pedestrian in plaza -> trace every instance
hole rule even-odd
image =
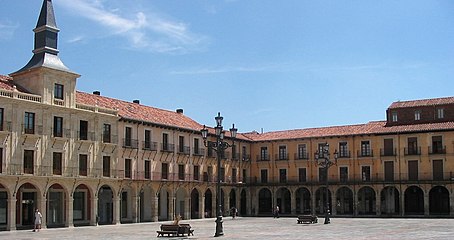
[[[279,206],[276,206],[275,210],[274,211],[274,218],[279,218]]]
[[[236,207],[232,207],[231,209],[231,213],[232,219],[236,219],[235,218],[237,214],[237,210]]]
[[[39,211],[39,209],[36,209],[35,212],[34,224],[34,228],[33,232],[37,231],[38,233],[41,227],[42,221],[42,215]]]

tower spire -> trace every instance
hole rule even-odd
[[[13,74],[33,69],[39,67],[45,67],[64,71],[71,72],[63,63],[58,56],[59,50],[57,49],[58,33],[60,31],[57,27],[52,3],[52,0],[43,0],[42,6],[36,27],[33,31],[34,31],[34,45],[33,56],[26,66],[21,69]]]

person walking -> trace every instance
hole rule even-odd
[[[38,233],[41,227],[42,221],[42,215],[39,211],[39,209],[36,209],[35,211],[34,228],[33,232],[37,231]]]

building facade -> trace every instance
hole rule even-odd
[[[206,146],[215,140],[214,130],[210,129],[209,141],[204,142],[200,130],[204,127],[185,115],[182,109],[170,111],[142,105],[138,99],[130,102],[102,96],[100,92],[86,93],[75,90],[78,74],[66,67],[58,56],[58,32],[51,0],[44,0],[35,30],[35,44],[31,60],[21,69],[6,76],[0,76],[0,229],[11,230],[33,228],[34,209],[39,208],[43,213],[43,227],[65,227],[172,220],[178,215],[185,219],[214,217],[216,197],[217,167],[216,153]],[[326,211],[326,200],[333,216],[417,216],[426,217],[454,215],[454,175],[454,97],[396,102],[387,109],[387,120],[354,125],[258,133],[239,133],[236,139],[226,139],[234,146],[223,153],[221,164],[221,203],[225,215],[231,207],[236,207],[241,216],[268,216],[277,205],[283,215],[321,214]],[[327,176],[315,159],[314,154],[322,149],[328,145],[334,165],[329,168]]]

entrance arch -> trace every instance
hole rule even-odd
[[[353,194],[352,190],[347,187],[342,187],[337,190],[336,195],[336,214],[339,215],[353,215]]]
[[[376,203],[376,195],[374,190],[370,187],[365,186],[367,187],[362,187],[358,192],[358,214],[361,215],[375,215],[376,213],[376,207],[375,209]]]
[[[73,194],[73,221],[75,226],[81,226],[88,225],[90,224],[92,209],[92,195],[89,189],[86,185],[82,184],[81,184],[79,185],[78,185]]]
[[[424,215],[424,194],[421,188],[420,188],[416,186],[411,186],[406,189],[405,194],[405,206],[404,210],[406,215]]]
[[[111,224],[113,223],[114,204],[113,203],[113,192],[111,188],[107,185],[103,185],[98,191],[98,212],[97,216],[98,218],[98,224],[102,225]]]
[[[177,192],[176,190],[175,207],[175,216],[179,215],[182,219],[185,219],[190,216],[187,216],[185,215],[186,209],[185,203],[187,194],[185,189],[183,188],[178,188]]]
[[[204,212],[205,218],[210,218],[214,216],[213,207],[212,209],[213,203],[213,195],[210,189],[207,189],[205,192],[205,207]]]
[[[307,188],[303,187],[298,189],[297,190],[295,194],[296,200],[296,213],[299,214],[310,214],[312,213],[311,206],[311,196],[310,192]]]
[[[167,189],[163,187],[159,192],[158,197],[158,216],[159,214],[158,220],[161,221],[166,220],[170,220],[169,217],[169,210],[170,198],[169,193]]]
[[[34,185],[30,183],[24,183],[18,190],[16,194],[16,208],[17,216],[16,223],[20,229],[24,229],[33,228],[34,224],[34,215],[35,209],[39,207],[40,205],[38,198],[40,193]]]
[[[326,187],[320,187],[316,192],[316,213],[319,214],[324,214],[326,211],[326,200],[328,200],[328,208],[331,213],[332,206],[331,205],[332,200],[331,193],[331,192],[328,188],[328,196],[326,196]]]
[[[47,200],[47,210],[46,214],[47,220],[47,227],[64,227],[66,218],[65,213],[66,194],[62,186],[58,184],[54,184],[49,187],[46,200]]]
[[[430,215],[449,215],[450,213],[450,203],[449,192],[445,187],[441,186],[435,186],[430,190],[429,195],[429,209]]]
[[[3,228],[3,226],[7,227],[8,221],[10,221],[8,218],[8,193],[6,189],[3,185],[0,184],[0,227]]]
[[[258,213],[259,214],[271,214],[272,212],[272,194],[270,190],[266,188],[262,188],[259,192],[258,196],[259,196],[258,202],[259,200],[258,208],[259,206]]]
[[[287,188],[283,187],[284,188],[279,188],[276,193],[277,202],[277,206],[279,206],[279,210],[281,214],[291,214],[291,194],[289,190]]]
[[[394,187],[393,186],[389,186],[384,188],[381,192],[381,213],[387,215],[398,215],[400,210],[399,199],[400,199],[398,190]]]
[[[247,198],[246,191],[244,189],[241,191],[240,207],[239,214],[240,212],[241,216],[243,216],[247,215]]]
[[[192,219],[196,219],[200,218],[201,214],[200,216],[199,201],[199,191],[195,188],[194,188],[191,193],[191,214],[190,218]]]

